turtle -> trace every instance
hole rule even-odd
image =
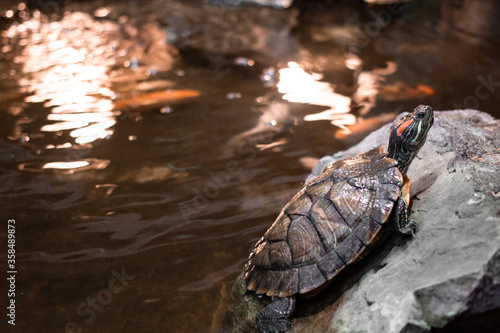
[[[294,310],[297,295],[305,296],[314,295],[322,290],[346,267],[358,261],[394,231],[404,235],[413,236],[419,225],[408,218],[411,182],[406,175],[408,168],[424,143],[428,132],[434,122],[433,109],[427,105],[420,105],[391,127],[387,154],[383,152],[383,146],[377,147],[357,156],[337,161],[328,165],[323,172],[308,183],[285,205],[272,225],[255,244],[243,269],[243,277],[247,291],[272,297],[272,302],[261,310],[256,317],[256,325],[261,332],[283,332],[289,329],[289,318]]]

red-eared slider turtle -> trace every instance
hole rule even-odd
[[[418,224],[408,218],[409,195],[411,183],[406,174],[410,164],[424,143],[428,132],[433,123],[433,111],[430,106],[420,105],[411,113],[399,120],[391,129],[387,154],[381,146],[357,156],[332,163],[322,173],[301,189],[282,210],[275,222],[255,245],[244,268],[244,277],[248,290],[273,297],[273,301],[257,315],[256,323],[261,332],[282,332],[287,330],[289,325],[288,318],[294,310],[296,294],[311,294],[320,290],[346,267],[360,259],[379,241],[385,238],[387,231],[395,230],[404,235],[413,235]]]

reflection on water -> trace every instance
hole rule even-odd
[[[351,125],[355,123],[355,118],[351,113],[349,115],[351,99],[335,92],[329,83],[320,81],[324,75],[316,73],[307,73],[294,62],[289,62],[287,68],[280,69],[280,80],[277,85],[278,91],[283,94],[283,99],[291,102],[322,106],[329,108],[321,113],[305,115],[304,120],[308,121],[325,120],[330,120],[332,124],[343,128],[347,125]]]
[[[46,142],[44,149],[58,149],[78,151],[97,140],[108,139],[112,136],[118,117],[128,110],[140,111],[147,108],[162,107],[179,100],[199,96],[199,92],[191,90],[173,90],[173,82],[154,78],[159,70],[167,70],[171,67],[173,58],[167,53],[154,57],[154,65],[150,65],[152,60],[143,55],[140,64],[137,57],[144,44],[149,42],[148,37],[134,41],[122,29],[136,29],[128,25],[125,18],[118,22],[97,19],[108,15],[110,11],[106,6],[94,11],[94,18],[91,14],[80,12],[66,12],[60,20],[48,22],[46,17],[39,11],[34,11],[31,17],[18,24],[14,24],[2,33],[6,45],[2,49],[4,54],[13,54],[13,62],[22,65],[21,71],[16,74],[19,94],[27,95],[24,99],[25,103],[40,104],[49,111],[38,131],[31,129],[29,133],[25,129],[25,122],[19,120],[11,138],[29,142],[32,138]],[[92,163],[88,160],[56,161],[44,164],[41,169],[59,169],[78,171],[106,167],[108,163]],[[154,35],[165,35],[159,28],[149,24],[139,33],[151,33],[155,38],[148,47],[160,51],[167,51],[168,46]],[[20,165],[22,171],[37,171],[35,163]],[[63,153],[65,159],[82,158],[85,152],[71,156]],[[55,135],[57,142],[51,140]],[[8,18],[10,13],[4,13]]]
[[[110,112],[115,94],[109,87],[108,67],[115,63],[114,55],[118,41],[113,39],[118,27],[116,23],[108,22],[97,22],[88,14],[76,12],[66,14],[62,20],[46,24],[41,21],[38,15],[17,25],[13,25],[3,34],[14,44],[13,40],[22,37],[23,45],[21,52],[13,60],[23,65],[22,71],[19,75],[19,85],[24,93],[30,94],[24,101],[31,103],[43,103],[44,107],[51,108],[51,113],[46,118],[51,122],[41,127],[40,132],[55,132],[69,130],[71,136],[76,144],[86,144],[113,134],[111,127],[116,123],[115,118],[120,112]],[[66,143],[57,147],[67,147]]]
[[[61,332],[73,321],[82,332],[215,332],[221,329],[231,283],[241,269],[250,248],[273,221],[281,207],[293,196],[318,158],[354,144],[371,131],[394,118],[399,113],[423,102],[445,110],[475,94],[479,75],[498,81],[498,58],[494,57],[489,42],[493,29],[482,39],[483,26],[471,25],[475,48],[455,38],[467,25],[450,21],[450,17],[461,17],[456,6],[445,7],[446,24],[427,7],[417,4],[379,33],[351,49],[342,47],[357,38],[371,18],[364,18],[358,6],[308,7],[273,8],[222,1],[77,1],[52,13],[10,0],[1,4],[0,101],[0,192],[2,220],[15,218],[19,269],[19,328],[24,332]],[[135,278],[91,319],[76,310],[106,286],[111,276],[122,269]],[[499,94],[480,101],[480,108],[495,114]],[[456,71],[461,65],[468,74]]]
[[[22,171],[33,172],[42,172],[48,169],[60,170],[61,173],[71,174],[78,171],[82,171],[94,169],[102,169],[106,168],[109,164],[109,160],[101,160],[89,158],[85,160],[74,161],[68,162],[51,162],[40,164],[35,162],[29,163],[23,163],[19,164],[18,168]]]

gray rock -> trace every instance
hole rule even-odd
[[[291,332],[368,332],[405,333],[430,332],[442,327],[445,332],[461,331],[469,323],[470,331],[500,331],[500,321],[494,319],[500,311],[500,122],[489,115],[475,110],[435,112],[435,123],[428,135],[427,141],[410,167],[408,175],[413,182],[412,191],[411,218],[420,223],[420,229],[413,240],[393,235],[382,245],[349,271],[339,277],[319,295],[307,300],[300,299],[291,322]],[[232,290],[234,302],[229,311],[229,319],[233,322],[235,331],[252,331],[254,316],[265,304],[252,293],[244,294],[244,284],[240,277]],[[371,134],[355,147],[321,159],[308,180],[321,173],[325,166],[334,161],[356,155],[376,146],[387,144],[390,123]]]

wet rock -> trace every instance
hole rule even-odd
[[[437,112],[434,127],[430,130],[426,143],[410,167],[408,175],[413,182],[412,190],[411,218],[420,223],[420,229],[413,240],[394,235],[349,271],[339,277],[322,293],[310,299],[299,299],[291,324],[291,332],[452,332],[499,332],[500,322],[496,319],[500,313],[500,153],[500,122],[489,115],[475,110]],[[255,314],[266,304],[252,293],[244,294],[244,284],[240,277],[233,288],[233,304],[230,308],[228,317],[233,323],[234,331],[252,331]],[[358,145],[346,151],[322,158],[307,181],[321,173],[325,166],[336,160],[350,157],[387,142],[390,123],[371,134]]]
[[[134,45],[138,50],[136,57],[141,62],[142,52],[147,54],[147,60],[154,56],[160,56],[179,50],[185,54],[193,52],[203,60],[219,62],[231,62],[238,57],[249,57],[254,63],[272,64],[299,54],[298,44],[291,34],[291,30],[297,25],[299,11],[295,8],[290,8],[291,0],[209,0],[199,1],[169,0],[129,1],[125,7],[120,1],[100,0],[91,2],[85,1],[72,3],[71,8],[76,11],[88,11],[93,12],[101,8],[113,8],[106,18],[120,22],[127,21],[127,17],[137,17],[138,21],[131,20],[134,24],[142,27],[140,31],[135,31],[134,27],[124,22],[124,30],[132,38],[143,40],[140,45]],[[163,41],[168,44],[164,53],[161,49]],[[157,31],[157,25],[162,26],[162,32]],[[153,38],[148,35],[149,31],[154,33]],[[96,3],[101,5],[96,8]]]
[[[245,6],[245,2],[234,0],[218,2],[212,2],[208,1],[200,6],[184,1],[176,1],[162,2],[158,7],[158,21],[166,27],[168,42],[183,50],[192,50],[203,51],[209,59],[215,59],[229,55],[240,56],[252,56],[255,62],[288,59],[288,54],[296,54],[298,51],[296,42],[291,37],[290,30],[297,25],[298,12],[295,8],[280,9],[277,0],[274,6]],[[172,17],[171,12],[177,13]]]

